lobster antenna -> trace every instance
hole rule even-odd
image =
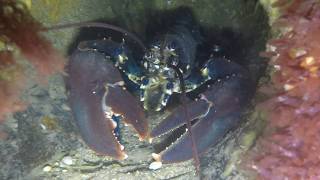
[[[119,32],[120,32],[132,39],[137,43],[139,44],[143,51],[146,51],[146,48],[143,42],[134,34],[120,27],[113,25],[105,23],[99,22],[80,22],[76,23],[71,23],[56,25],[50,27],[46,27],[41,30],[48,31],[57,30],[69,28],[88,28],[92,27],[110,29]]]
[[[182,105],[185,111],[185,114],[187,118],[187,124],[188,134],[190,135],[191,139],[192,152],[194,161],[195,171],[196,169],[196,174],[200,175],[200,162],[198,154],[198,152],[195,141],[192,131],[191,126],[191,120],[187,117],[191,117],[189,116],[189,112],[185,102],[186,102],[186,97],[185,84],[182,73],[181,72],[178,67],[175,66],[169,63],[167,65],[174,70],[178,77],[180,82],[180,86],[182,93]],[[162,58],[163,60],[163,49],[167,41],[167,39],[165,36],[163,43],[160,44],[161,59]]]
[[[191,117],[189,116],[189,112],[185,102],[186,102],[186,97],[185,84],[182,73],[180,71],[176,66],[169,64],[167,65],[172,68],[176,73],[178,77],[180,82],[180,86],[182,93],[182,106],[184,107],[186,116],[187,118],[187,126],[188,132],[191,138],[191,143],[193,156],[195,169],[197,174],[200,175],[200,162],[198,152],[195,141],[192,131],[191,126],[191,120],[187,117]]]

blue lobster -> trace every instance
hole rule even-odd
[[[201,54],[202,39],[201,34],[191,21],[178,21],[165,33],[157,37],[145,48],[142,42],[132,34],[120,28],[110,25],[100,25],[107,28],[122,32],[135,39],[144,51],[139,62],[125,42],[116,42],[108,39],[84,41],[80,43],[72,54],[67,67],[70,105],[81,135],[88,146],[98,153],[120,159],[124,159],[128,156],[124,151],[124,147],[121,143],[119,126],[120,120],[132,125],[142,139],[152,139],[187,124],[187,120],[191,120],[194,141],[198,154],[203,153],[211,146],[216,144],[231,130],[239,124],[242,112],[246,107],[254,93],[253,83],[248,70],[244,67],[220,55],[213,46],[207,56]],[[173,163],[188,160],[193,157],[191,136],[186,133],[163,152],[152,155],[156,161],[164,163]],[[160,111],[165,110],[172,96],[183,96],[184,93],[188,97],[186,101],[171,110],[171,114],[150,132],[145,111]],[[182,78],[178,78],[176,71],[182,74]],[[100,26],[93,23],[87,26]]]

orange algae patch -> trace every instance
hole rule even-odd
[[[266,102],[262,106],[268,113],[268,120],[269,124],[265,136],[260,139],[256,148],[255,156],[251,166],[257,173],[259,179],[320,179],[320,70],[320,2],[316,0],[310,0],[306,1],[298,0],[294,0],[289,3],[282,3],[286,1],[279,1],[278,5],[281,5],[283,14],[276,24],[280,28],[287,28],[279,39],[270,40],[269,44],[271,51],[267,54],[274,54],[271,58],[270,64],[276,67],[276,72],[272,75],[271,82],[273,89],[273,97]]]
[[[5,115],[9,113],[18,111],[23,109],[24,107],[23,103],[19,99],[19,95],[22,91],[25,84],[22,82],[25,82],[26,78],[25,74],[23,73],[23,69],[20,65],[16,63],[14,56],[14,47],[10,44],[6,38],[0,39],[2,45],[0,49],[0,100],[1,98],[0,107],[0,122],[4,119]]]
[[[40,33],[43,29],[40,23],[33,19],[25,5],[20,2],[12,0],[1,0],[0,3],[0,100],[1,98],[0,107],[0,121],[3,120],[6,114],[23,109],[24,105],[19,99],[19,95],[25,86],[26,79],[29,75],[26,75],[22,66],[17,60],[18,52],[33,65],[38,72],[38,79],[46,83],[46,77],[55,73],[63,70],[65,60],[51,45],[49,41],[42,37]]]
[[[5,0],[0,2],[1,11],[0,12],[0,34],[6,37],[19,48],[21,52],[37,69],[41,75],[49,75],[63,69],[63,59],[54,49],[51,45],[49,41],[42,37],[40,33],[43,29],[40,23],[39,23],[33,19],[25,5],[12,0]]]

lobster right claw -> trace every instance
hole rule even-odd
[[[156,137],[167,132],[169,132],[185,124],[188,119],[192,121],[196,120],[192,127],[192,132],[197,150],[199,154],[204,153],[209,147],[218,143],[226,134],[228,132],[238,125],[241,119],[241,115],[244,109],[251,99],[254,90],[252,81],[247,71],[235,63],[222,60],[211,61],[209,65],[223,65],[222,67],[226,66],[235,73],[220,80],[220,79],[209,85],[205,92],[203,92],[199,100],[184,105],[187,110],[183,110],[179,107],[161,123],[152,130],[151,137]],[[191,159],[193,157],[192,146],[192,139],[189,133],[184,133],[181,137],[163,151],[158,154],[153,153],[153,158],[157,161],[163,163],[172,163],[179,162]],[[218,67],[212,68],[216,70]]]
[[[111,119],[113,115],[121,115],[126,123],[133,125],[134,128],[142,139],[147,137],[148,131],[147,124],[143,108],[140,106],[139,101],[130,94],[123,86],[123,80],[120,73],[111,60],[107,58],[105,54],[97,51],[89,47],[85,47],[87,43],[82,43],[75,52],[71,56],[67,70],[69,75],[67,81],[70,91],[70,96],[69,98],[72,111],[82,137],[87,145],[99,154],[106,155],[119,159],[124,159],[128,156],[124,152],[124,148],[120,143],[114,133],[114,129],[119,125]],[[97,41],[95,43],[108,45],[108,42],[103,42]],[[108,46],[106,53],[113,50]]]

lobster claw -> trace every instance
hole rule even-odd
[[[241,114],[245,107],[248,103],[253,93],[252,82],[246,70],[237,68],[236,73],[226,78],[217,80],[213,83],[201,94],[201,98],[197,101],[192,102],[185,105],[186,110],[182,110],[180,105],[175,111],[150,132],[150,137],[156,137],[186,124],[187,119],[195,122],[192,126],[192,132],[197,150],[199,154],[204,153],[209,147],[217,144],[227,133],[238,125],[241,119]],[[189,133],[185,133],[180,137],[174,143],[158,154],[153,153],[153,157],[157,162],[166,163],[172,163],[179,162],[191,159],[193,157],[192,146],[192,141]],[[228,65],[231,66],[239,66],[235,64]],[[221,63],[217,61],[216,63]],[[236,70],[231,67],[231,69]]]
[[[127,91],[122,87],[123,81],[119,70],[115,68],[111,60],[107,58],[104,54],[89,48],[83,48],[87,45],[83,42],[71,56],[67,70],[68,74],[67,83],[70,94],[69,98],[72,111],[82,137],[87,145],[99,154],[106,155],[119,159],[125,159],[127,156],[124,151],[124,147],[119,142],[114,134],[114,130],[118,124],[111,119],[113,114],[122,116],[125,122],[132,125],[142,139],[146,137],[148,133],[147,124],[143,109],[139,106],[139,102]]]

